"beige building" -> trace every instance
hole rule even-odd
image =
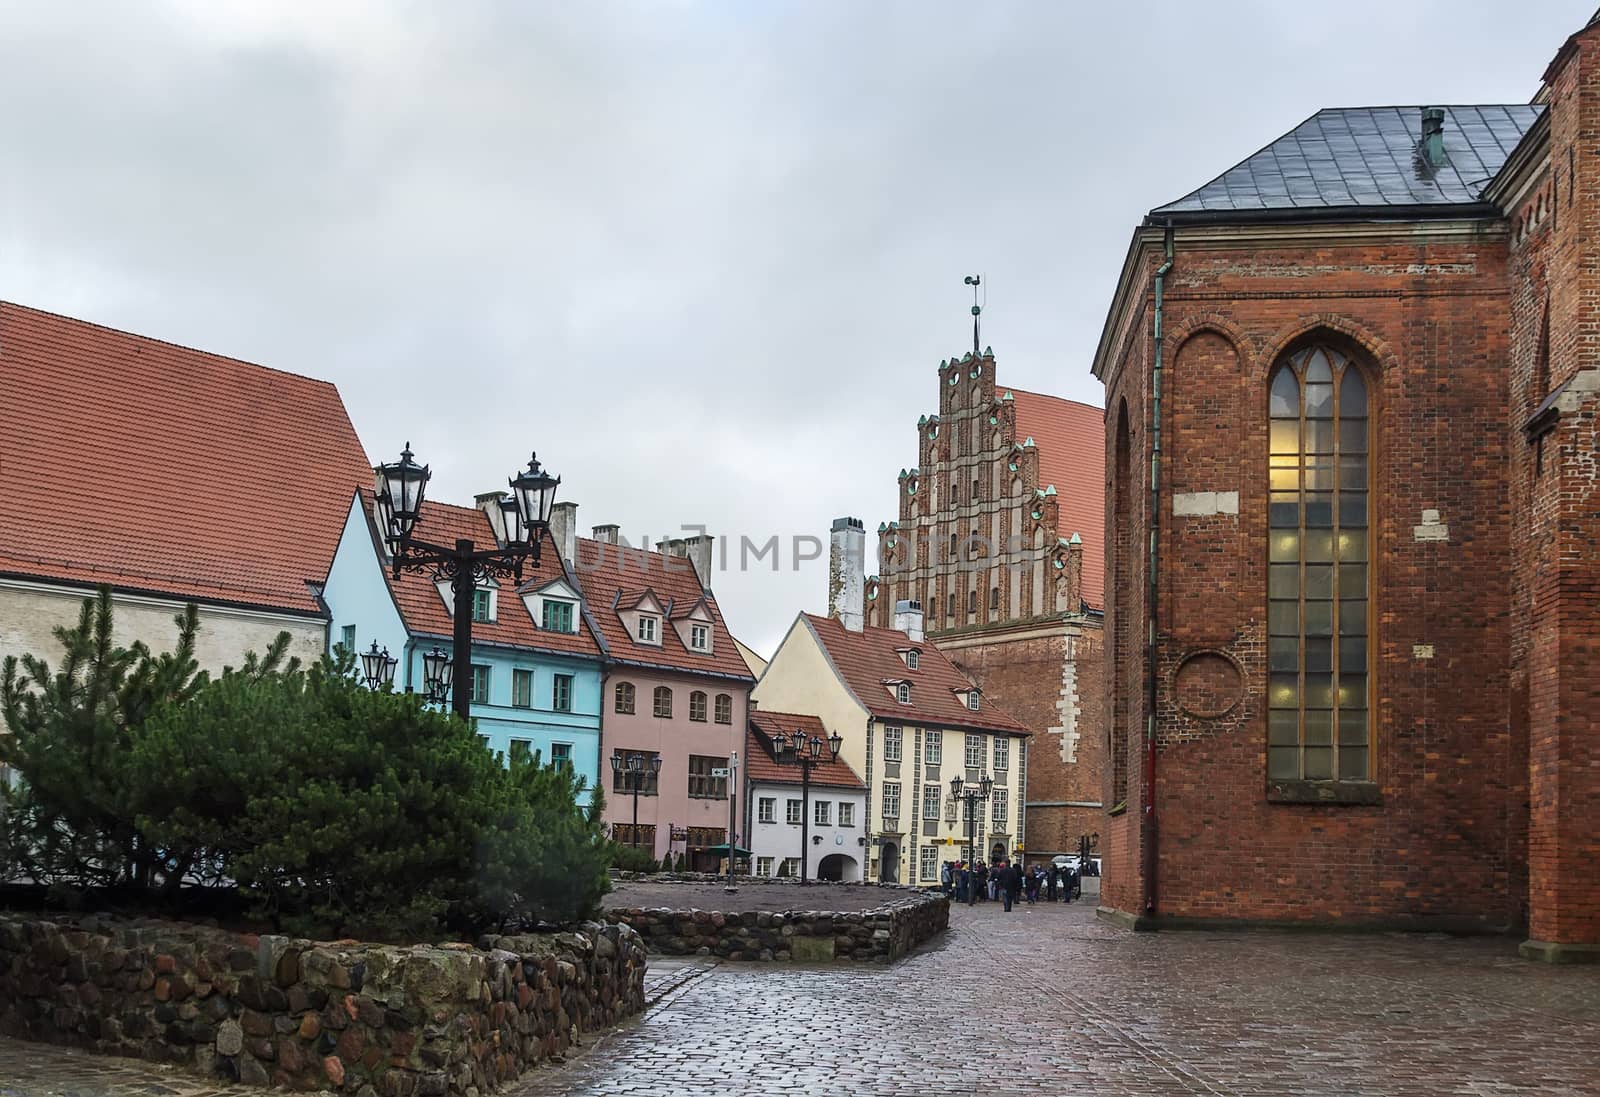
[[[104,583],[115,593],[117,642],[144,641],[157,651],[170,649],[178,632],[173,619],[187,602],[198,605],[203,623],[196,651],[202,667],[216,671],[268,646],[281,631],[291,633],[291,654],[315,660],[327,647],[327,615],[319,597],[356,487],[371,480],[370,465],[333,385],[0,301],[0,382],[7,408],[0,449],[6,487],[0,494],[0,659],[32,653],[55,663],[60,650],[51,630],[77,622],[82,602]]]
[[[863,525],[856,519],[839,519],[833,529],[834,616],[799,615],[775,653],[752,694],[762,709],[811,714],[844,738],[840,756],[867,784],[867,881],[937,884],[942,863],[967,857],[968,821],[951,795],[950,778],[959,775],[971,786],[987,774],[995,782],[989,801],[980,805],[973,826],[977,858],[985,861],[1014,856],[1023,845],[1021,813],[1030,735],[1025,726],[984,699],[982,691],[924,637],[920,604],[906,599],[897,608],[891,629],[865,625],[860,564],[864,547]]]

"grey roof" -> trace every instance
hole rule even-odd
[[[1483,190],[1545,108],[1540,104],[1445,107],[1444,137],[1445,163],[1433,173],[1426,170],[1418,153],[1422,107],[1397,106],[1324,109],[1209,183],[1179,199],[1150,211],[1152,216],[1202,214],[1274,215],[1268,211],[1326,212],[1362,209],[1397,211],[1393,207],[1452,206],[1481,202]]]

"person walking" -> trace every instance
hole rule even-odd
[[[989,867],[983,862],[978,862],[976,892],[977,901],[985,901],[990,871]]]
[[[1056,902],[1057,892],[1059,877],[1059,866],[1052,862],[1046,878],[1046,898],[1048,902]]]
[[[941,889],[947,897],[951,897],[953,888],[951,862],[946,861],[941,863],[940,876]]]

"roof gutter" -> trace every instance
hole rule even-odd
[[[1153,210],[1144,220],[1143,227],[1169,228],[1182,225],[1330,222],[1354,223],[1435,220],[1493,219],[1501,216],[1501,210],[1492,202],[1481,200],[1461,203],[1418,203],[1402,205],[1365,206],[1324,206],[1242,210],[1233,209],[1173,211]]]
[[[1157,644],[1161,517],[1162,412],[1164,290],[1166,279],[1174,264],[1174,232],[1170,223],[1165,226],[1163,242],[1164,260],[1154,275],[1153,354],[1150,439],[1151,451],[1149,499],[1148,608],[1145,666],[1147,703],[1142,805],[1143,916],[1154,917],[1157,908],[1158,822],[1156,807],[1157,767]]]

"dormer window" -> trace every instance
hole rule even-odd
[[[658,618],[646,615],[641,615],[638,622],[638,639],[645,643],[658,643]]]
[[[980,707],[980,693],[975,690],[969,692],[967,696],[967,706],[970,711],[979,711]]]
[[[709,626],[702,624],[692,624],[690,628],[690,648],[695,651],[702,652],[708,651],[710,646],[710,633]]]
[[[904,652],[904,657],[907,668],[913,670],[917,670],[919,666],[919,652],[915,649]]]
[[[553,632],[572,633],[574,616],[572,603],[546,598],[543,603],[542,625],[545,630]]]
[[[471,617],[474,622],[492,622],[494,618],[494,608],[493,591],[486,589],[475,589],[473,595]]]
[[[907,704],[911,702],[911,684],[906,682],[900,682],[896,688],[896,695],[898,703]]]

